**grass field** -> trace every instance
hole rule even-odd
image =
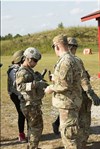
[[[84,55],[81,53],[77,53],[77,57],[78,56],[83,60],[85,68],[87,69],[85,70],[88,70],[91,76],[96,75],[97,75],[100,70],[99,63],[98,54],[99,53],[95,52],[91,55]],[[38,64],[35,68],[35,70],[37,70],[41,72],[42,72],[44,68],[48,68],[47,69],[52,71],[53,73],[53,67],[55,64],[58,58],[54,55],[56,54],[43,54],[42,58],[38,63]],[[2,56],[1,59],[1,63],[3,63],[3,67],[1,69],[1,83],[2,89],[5,88],[6,88],[6,74],[8,67],[11,63],[11,61],[12,57],[10,56]],[[46,74],[45,78],[48,80],[48,75]]]
[[[18,149],[23,148],[21,149],[26,149],[26,144],[19,144],[19,143],[16,138],[18,136],[17,121],[17,114],[15,108],[13,104],[9,98],[7,91],[7,69],[11,62],[11,57],[9,56],[2,56],[1,59],[1,63],[3,63],[3,65],[1,69],[0,68],[1,74],[1,117],[1,148],[4,149]],[[52,131],[52,127],[51,122],[52,124],[52,119],[50,115],[51,111],[51,95],[46,95],[43,100],[43,113],[44,125],[44,129],[42,138],[40,142],[40,148],[42,145],[42,149],[62,149],[62,143],[60,137],[56,137],[53,133]],[[100,97],[100,79],[98,79],[97,75],[100,70],[98,66],[98,53],[94,53],[91,55],[84,55],[80,53],[77,53],[77,54],[83,61],[86,68],[86,70],[88,70],[91,76],[91,83],[93,87],[93,88]],[[44,54],[41,60],[36,67],[35,70],[37,70],[41,72],[45,68],[52,71],[53,73],[53,67],[56,62],[58,58],[54,55],[56,54]],[[94,144],[91,149],[99,149],[98,146],[99,145],[100,147],[100,135],[96,135],[95,133],[90,136],[89,143],[90,144],[94,142],[94,143],[96,143],[95,147]],[[49,81],[48,76],[46,73],[45,79],[48,81]],[[90,149],[89,146],[88,149]]]
[[[100,68],[98,64],[99,64],[98,55],[99,54],[95,52],[91,55],[84,55],[81,53],[77,53],[77,56],[81,58],[83,60],[85,68],[86,68],[91,76],[95,75],[96,77],[98,74],[99,71],[100,73]],[[44,68],[45,69],[46,68],[47,70],[51,70],[51,72],[53,72],[53,68],[58,58],[57,58],[55,54],[43,54],[42,58],[38,63],[38,64],[35,68],[35,70],[39,70],[37,71],[42,72]],[[5,96],[5,92],[7,95],[7,71],[8,67],[11,63],[12,57],[10,56],[2,56],[1,58],[1,62],[3,65],[3,67],[1,69],[1,89],[2,93],[1,96],[3,96],[3,92]],[[45,78],[48,82],[49,81],[48,76],[48,72],[45,76]]]

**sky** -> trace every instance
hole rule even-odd
[[[10,33],[11,34],[14,36],[17,34],[24,35],[31,34],[35,33],[49,30],[56,29],[61,22],[62,22],[64,27],[81,26],[97,26],[97,21],[95,21],[95,19],[83,22],[81,22],[81,18],[93,12],[100,10],[100,0],[58,0],[60,1],[54,0],[41,0],[37,1],[33,0],[16,0],[1,0],[1,36],[4,36]]]

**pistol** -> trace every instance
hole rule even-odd
[[[49,69],[48,73],[49,81],[52,81],[51,71]]]
[[[41,75],[43,79],[47,71],[47,69],[44,69],[42,73],[41,74]]]

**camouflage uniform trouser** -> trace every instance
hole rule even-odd
[[[39,141],[42,134],[43,129],[43,125],[42,112],[40,106],[32,106],[34,105],[25,106],[21,104],[21,107],[22,111],[26,118],[28,123],[28,131],[29,141],[28,148],[31,149],[37,149],[38,147]]]
[[[57,108],[53,106],[51,108],[51,120],[53,124],[56,120],[57,120],[59,115],[59,111],[58,108]],[[58,126],[59,128],[59,123]]]
[[[78,112],[80,111],[73,109],[68,110],[66,109],[59,109],[60,123],[60,130],[63,144],[65,149],[78,149],[78,140],[77,142],[78,134]]]
[[[91,120],[91,110],[92,102],[87,96],[85,92],[83,90],[82,94],[83,100],[79,113],[79,128],[80,126],[79,135],[80,137],[79,138],[80,142],[79,140],[80,144],[80,146],[83,146],[80,148],[85,148],[87,140],[88,140],[90,130]]]

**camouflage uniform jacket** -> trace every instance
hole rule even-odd
[[[54,92],[53,95],[52,101],[54,106],[58,108],[65,108],[67,109],[80,108],[82,101],[82,96],[81,94],[82,92],[80,84],[81,84],[80,80],[81,74],[79,73],[81,73],[80,69],[77,64],[75,58],[68,52],[66,52],[58,61],[55,67],[54,74],[54,80],[55,80],[54,84],[49,86]]]
[[[40,94],[43,88],[41,90],[41,86],[42,82],[40,80],[40,82],[35,80],[35,76],[36,77],[34,72],[31,68],[27,67],[21,66],[16,74],[16,78],[17,90],[20,92],[22,96],[20,100],[21,100],[21,104],[23,102],[24,104],[29,105],[41,105],[41,98],[42,98]]]
[[[19,65],[18,64],[14,64],[10,66],[9,67],[9,68],[7,72],[8,78],[7,79],[8,93],[11,95],[13,93],[17,95],[19,95],[19,93],[16,88],[15,82],[16,78],[16,72],[18,71],[19,67]]]
[[[88,73],[87,75],[86,69],[85,71],[84,65],[82,61],[79,57],[75,56],[76,61],[79,66],[81,70],[81,85],[84,91],[88,91],[88,90],[92,89],[92,87],[89,80],[91,78],[87,77],[90,75]]]

